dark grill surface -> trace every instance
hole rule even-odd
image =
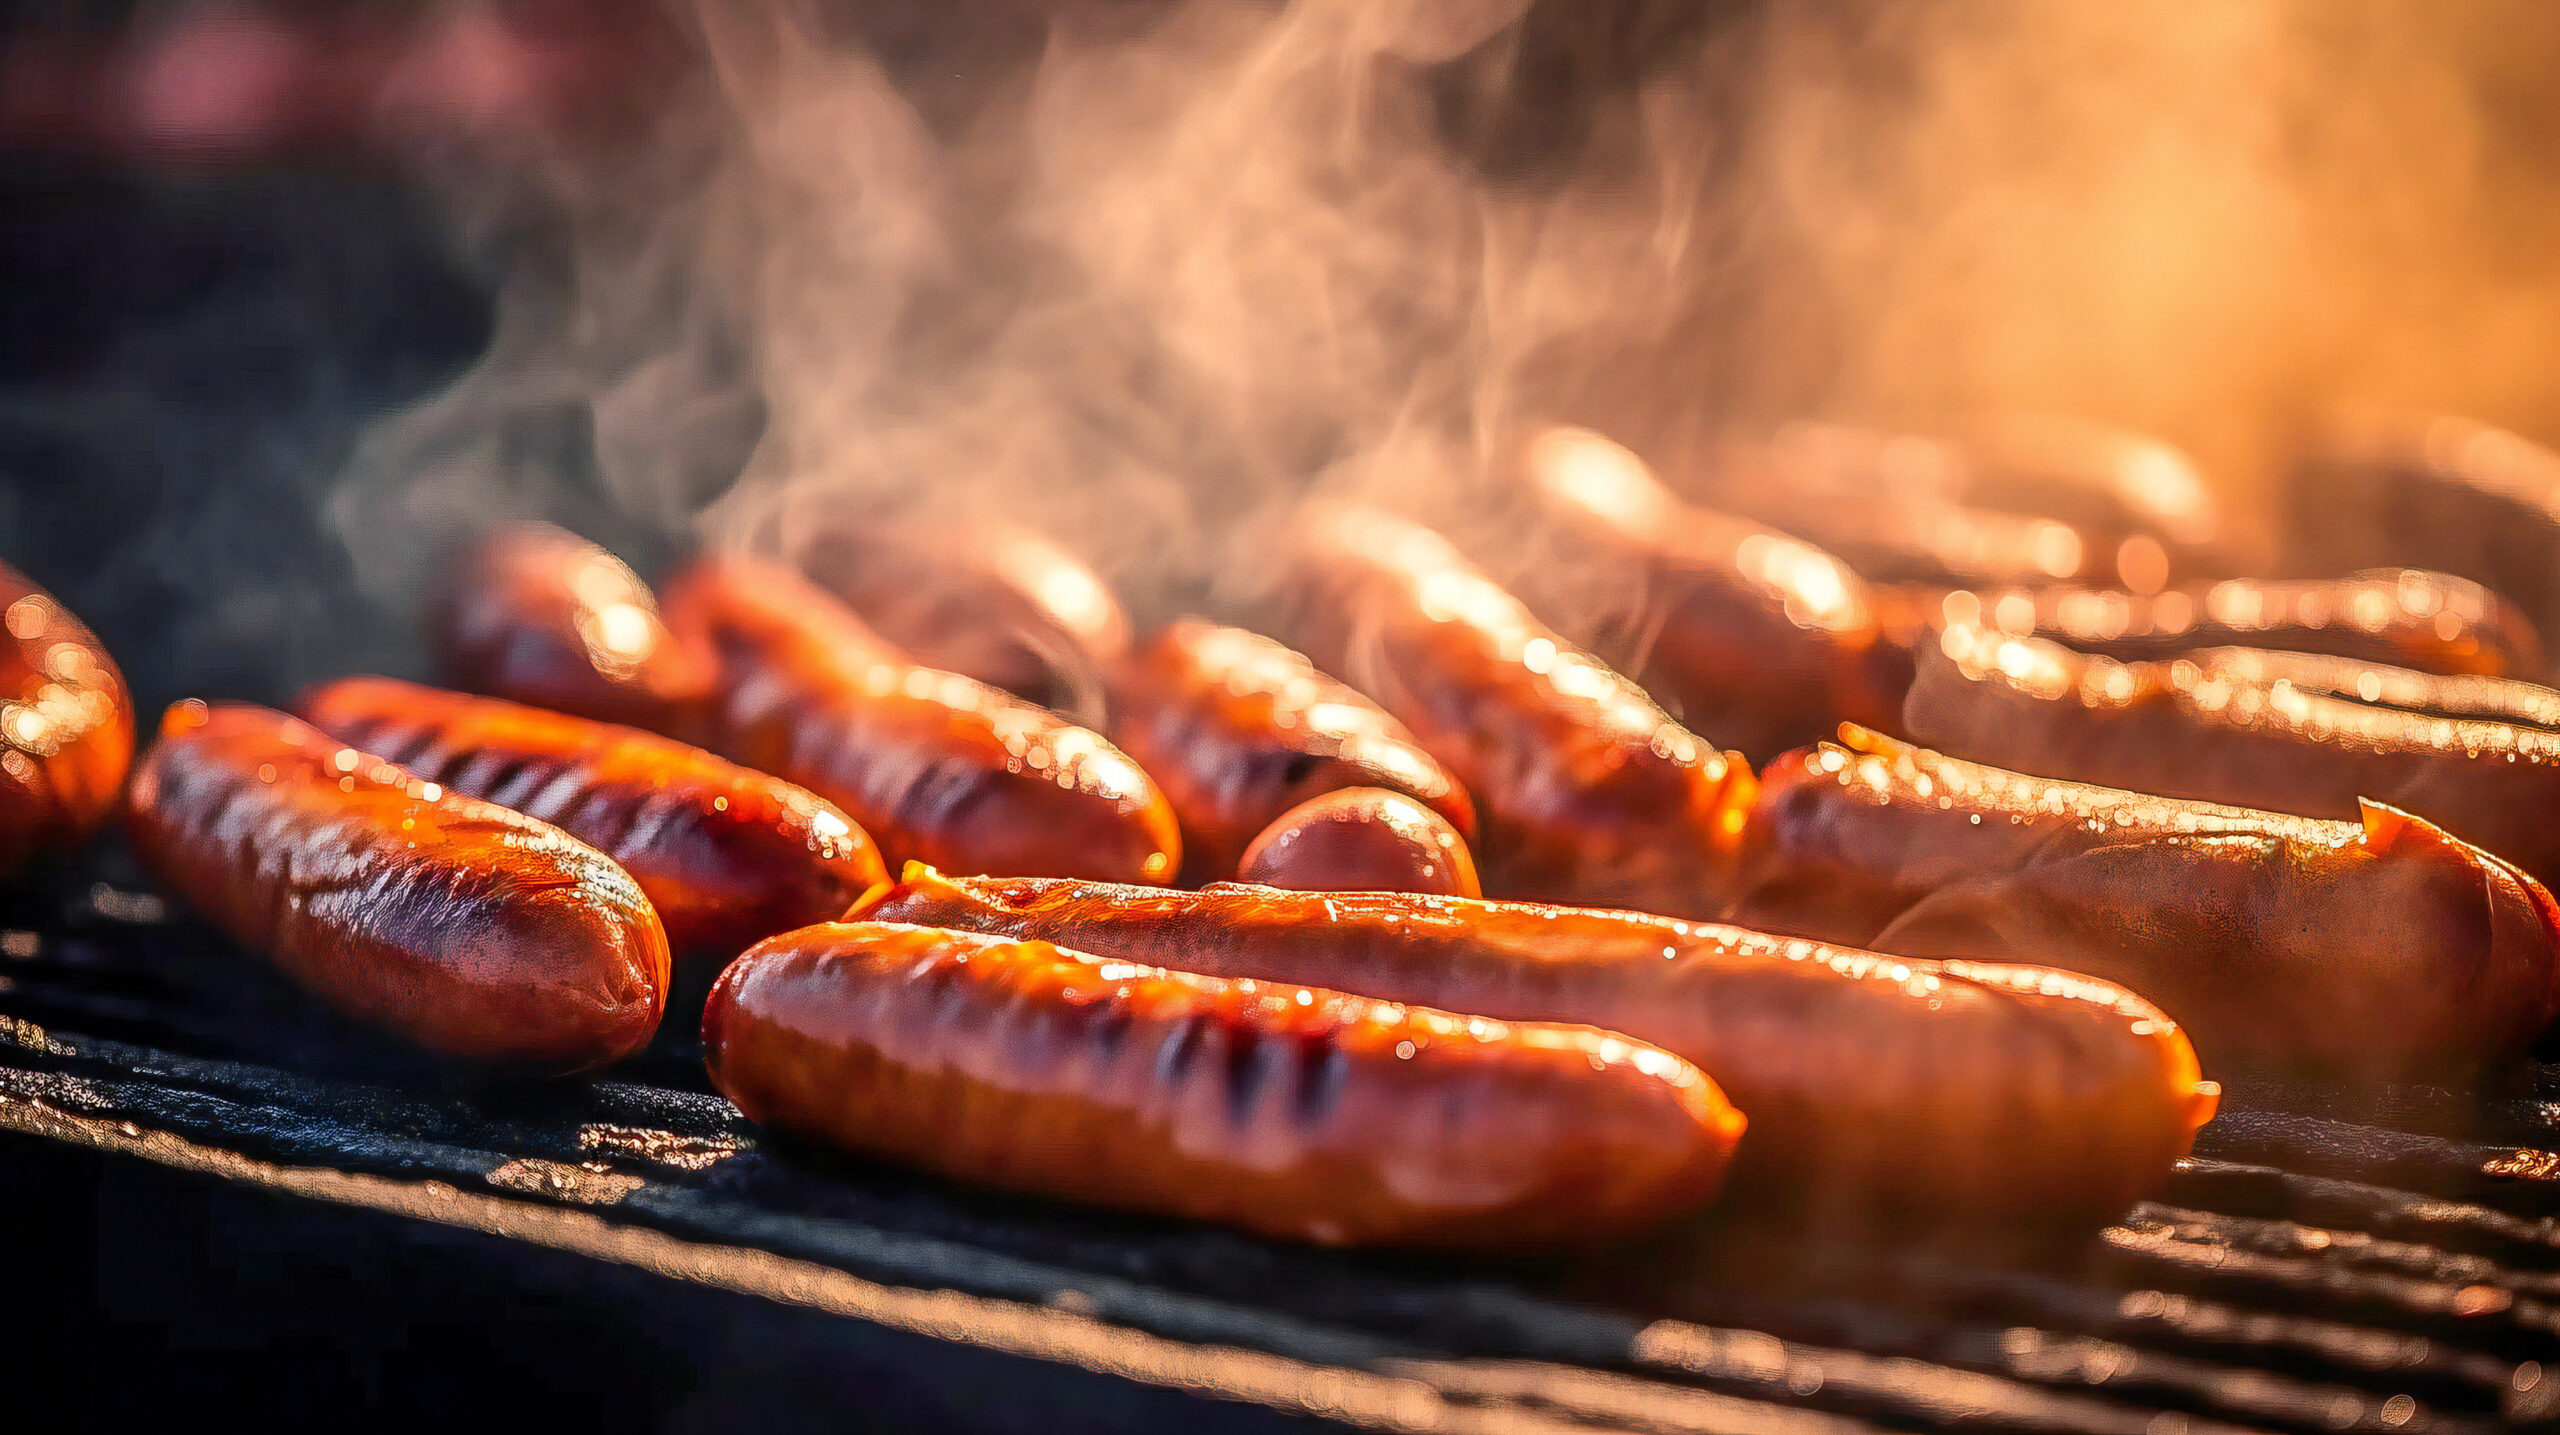
[[[766,1141],[704,1087],[683,1016],[650,1054],[603,1078],[555,1083],[494,1081],[398,1054],[328,1016],[148,895],[111,863],[0,907],[0,1128],[134,1155],[225,1179],[551,1246],[732,1292],[1211,1397],[1385,1429],[1798,1431],[1952,1427],[2187,1435],[2230,1429],[2417,1432],[2560,1426],[2560,1067],[2486,1109],[2433,1092],[2398,1093],[2374,1126],[2272,1108],[2311,1105],[2304,1093],[2241,1092],[2167,1190],[2096,1236],[1844,1239],[1702,1221],[1645,1248],[1571,1262],[1486,1267],[1328,1254],[977,1193]]]

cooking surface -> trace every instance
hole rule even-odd
[[[1853,1243],[1701,1221],[1642,1248],[1584,1260],[1502,1268],[1337,1255],[968,1191],[766,1140],[705,1089],[678,1020],[648,1056],[586,1082],[507,1083],[388,1053],[167,910],[111,866],[11,900],[0,951],[0,1130],[85,1145],[261,1189],[457,1228],[884,1328],[1216,1398],[1211,1410],[1309,1412],[1381,1429],[1814,1430],[1864,1425],[2042,1430],[2462,1430],[2554,1422],[2560,1404],[2560,1067],[2458,1138],[2440,1134],[2462,1106],[2424,1091],[2403,1092],[2386,1127],[2240,1107],[2208,1128],[2197,1159],[2122,1223],[2086,1240]]]
[[[1503,1267],[1336,1255],[976,1192],[764,1140],[707,1090],[681,1018],[648,1056],[592,1080],[508,1084],[407,1057],[327,1014],[163,906],[114,851],[36,891],[0,894],[0,1183],[55,1180],[68,1150],[261,1195],[273,1226],[331,1230],[337,1257],[401,1231],[463,1283],[517,1291],[589,1268],[609,1300],[675,1282],[708,1314],[651,1332],[707,1347],[630,1359],[756,1370],[756,1345],[797,1341],[835,1361],[808,1321],[880,1334],[869,1359],[978,1400],[967,1422],[936,1406],[918,1423],[1061,1432],[1134,1427],[1214,1412],[1256,1429],[1302,1414],[1373,1428],[1800,1431],[1848,1429],[2421,1431],[2560,1426],[2560,1065],[2485,1111],[2439,1092],[2402,1091],[2377,1125],[2281,1112],[2307,1093],[2238,1091],[2169,1187],[2106,1232],[2031,1249],[1807,1239],[1704,1220],[1651,1245],[1576,1262]],[[14,166],[0,184],[0,550],[62,596],[118,653],[145,713],[191,692],[280,700],[323,675],[423,669],[405,606],[360,584],[347,545],[371,514],[413,520],[417,548],[446,538],[472,505],[432,486],[412,510],[353,455],[366,430],[455,377],[492,339],[486,275],[460,272],[422,199],[389,183],[301,172],[105,180]],[[618,509],[597,479],[593,419],[571,404],[510,415],[480,513],[543,511],[652,566],[675,534]],[[415,1321],[460,1310],[459,1354],[525,1338],[528,1316],[470,1292],[441,1308],[356,1258],[350,1303],[420,1301]],[[272,1386],[344,1357],[335,1345],[256,1348],[252,1330],[224,1358]],[[130,1329],[100,1358],[150,1370],[169,1354]],[[19,1290],[41,1322],[86,1292],[36,1284]],[[1194,1392],[1211,1405],[1111,1404],[1109,1390]],[[181,1222],[168,1189],[155,1188],[131,1226]],[[173,1260],[228,1258],[175,1236],[148,1249]],[[23,1262],[79,1230],[16,1233]]]

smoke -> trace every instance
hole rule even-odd
[[[1832,378],[1832,404],[1925,424],[1975,409],[2017,407],[2080,411],[2168,434],[2246,488],[2305,414],[2342,406],[2471,410],[2548,432],[2556,271],[2526,236],[2549,231],[2560,109],[2534,92],[2560,44],[2560,17],[2533,5],[2433,6],[2261,2],[2154,7],[1983,5],[1920,7],[1849,45],[1796,44],[1771,134],[1778,187],[1857,334]],[[1861,56],[1882,50],[1908,100],[1878,105],[1852,76]]]
[[[2560,13],[2535,0],[2434,8],[2349,0],[2204,0],[2145,7],[1950,0],[1823,7],[1477,0],[1000,4],[941,7],[707,4],[677,18],[699,62],[640,132],[479,160],[448,179],[461,234],[507,274],[497,343],[455,389],[376,428],[343,475],[334,512],[364,574],[412,583],[438,536],[521,512],[786,551],[835,524],[898,515],[1037,523],[1117,577],[1144,609],[1185,601],[1252,557],[1275,508],[1312,487],[1390,501],[1513,555],[1499,447],[1530,418],[1598,425],[1680,474],[1715,436],[1815,415],[1934,430],[2013,410],[2067,411],[2158,433],[2193,450],[2244,509],[2304,418],[2340,406],[2463,410],[2550,435],[2560,418],[2560,284],[2546,242],[2560,213],[2560,110],[2542,92],[2560,54]]]

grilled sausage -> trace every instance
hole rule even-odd
[[[873,634],[841,604],[787,570],[747,559],[705,559],[667,589],[666,612],[677,634],[719,657],[724,688],[705,711],[695,740],[749,767],[777,774],[837,804],[896,860],[922,860],[957,871],[1084,876],[1159,883],[1175,877],[1181,843],[1173,812],[1146,773],[1098,734],[963,676],[918,666]]]
[[[135,721],[122,675],[103,647],[60,603],[12,568],[0,563],[0,687],[0,877],[16,873],[37,859],[66,851],[85,840],[111,815],[132,759]]]
[[[2560,690],[2518,679],[2466,674],[2440,674],[2349,658],[2235,647],[2200,649],[2183,655],[2200,669],[2241,684],[2269,688],[2279,683],[2301,692],[2347,699],[2378,707],[2434,717],[2479,719],[2560,733]]]
[[[1112,591],[1091,568],[1052,541],[1021,525],[998,521],[961,524],[867,521],[856,525],[821,526],[800,544],[799,566],[816,584],[837,596],[884,639],[925,666],[958,673],[1093,724],[1103,719],[1103,676],[1128,655],[1130,623]]]
[[[2188,1028],[2210,1070],[2316,1074],[2362,1082],[2468,1076],[2523,1052],[2560,1011],[2560,959],[2550,895],[2514,868],[2406,813],[2368,804],[2360,822],[2321,821],[2041,779],[1952,759],[1851,729],[1838,744],[1788,755],[1768,769],[1748,832],[1736,921],[1917,957],[1971,956],[2046,964],[2121,982],[2159,1001]]]
[[[1828,553],[1771,529],[1679,501],[1632,452],[1588,429],[1543,430],[1523,448],[1529,485],[1568,547],[1566,559],[1537,592],[1549,612],[1595,615],[1585,632],[1596,652],[1630,674],[1694,732],[1757,759],[1818,739],[1844,720],[1885,727],[1896,725],[1909,667],[1909,653],[1885,641],[1861,579]]]
[[[2154,591],[2169,583],[2229,573],[2224,517],[2213,491],[2185,454],[2152,438],[2060,417],[2016,415],[1974,426],[1963,442],[1829,423],[1790,423],[1763,440],[1732,439],[1715,446],[1696,468],[1706,501],[1818,543],[1872,581],[1962,587],[2067,581]]]
[[[1913,737],[1961,758],[2002,760],[2043,776],[2311,817],[2354,820],[2367,800],[2414,813],[2517,866],[2546,886],[2560,876],[2560,770],[2560,734],[2498,721],[2437,717],[2385,708],[2280,683],[2243,682],[2228,663],[2210,667],[2190,660],[2130,665],[2074,652],[2036,638],[2013,638],[1957,625],[1924,653],[1905,716]]]
[[[1186,619],[1170,623],[1116,670],[1111,683],[1112,735],[1163,788],[1181,823],[1188,884],[1233,878],[1247,844],[1281,815],[1305,801],[1342,787],[1367,787],[1402,792],[1431,807],[1464,838],[1475,834],[1475,807],[1464,789],[1393,717],[1354,689],[1319,672],[1296,651],[1245,630]]]
[[[1474,898],[1482,895],[1471,855],[1461,835],[1434,811],[1402,793],[1351,787],[1316,797],[1284,814],[1258,836],[1246,851],[1238,876],[1243,882],[1304,891],[1398,891]]]
[[[1592,1244],[1643,1230],[1712,1197],[1743,1121],[1691,1065],[1649,1046],[1583,1027],[1501,1023],[1316,990],[1094,960],[1041,942],[871,922],[819,925],[762,942],[725,971],[705,1009],[702,1040],[713,1083],[755,1122],[966,1181],[1145,1213],[1227,1223],[1267,1236],[1326,1244],[1508,1249]]]
[[[911,866],[898,885],[853,914],[1056,942],[1108,958],[1310,985],[1510,1020],[1577,1022],[1630,1034],[1698,1064],[1752,1120],[1735,1175],[1763,1197],[1857,1214],[1894,1210],[2026,1218],[2112,1214],[2157,1186],[2215,1105],[2185,1036],[2151,1004],[2104,982],[2040,968],[1905,960],[1718,926],[1625,912],[1379,893],[1305,894],[1231,885],[1174,893],[1056,880],[954,879]]]
[[[656,910],[676,951],[731,955],[764,936],[833,917],[887,874],[869,838],[832,805],[789,783],[735,766],[697,748],[644,732],[491,699],[474,698],[383,678],[350,678],[326,684],[305,696],[299,708],[306,720],[339,740],[456,791],[523,812],[603,851],[633,876]]]
[[[2114,556],[2105,542],[2057,518],[2001,511],[1965,501],[1973,473],[1967,454],[1952,444],[1915,436],[1826,424],[1790,424],[1763,442],[1725,442],[1701,465],[1702,501],[1815,543],[1873,583],[1927,584],[1942,588],[2075,581],[2115,582]]]
[[[547,524],[522,523],[495,530],[465,557],[431,613],[431,636],[440,669],[459,688],[602,721],[664,731],[710,693],[715,675],[705,656],[676,642],[667,631],[651,591],[619,560],[591,543]]]
[[[1311,658],[1378,700],[1463,782],[1479,805],[1484,831],[1477,853],[1487,890],[1510,895],[1678,910],[1695,910],[1722,863],[1729,796],[1749,781],[1748,767],[1719,753],[1669,718],[1639,687],[1556,635],[1435,533],[1373,509],[1331,509],[1308,514],[1288,552],[1294,626]]]
[[[493,1062],[564,1071],[597,1066],[634,1053],[649,1041],[662,1014],[670,963],[664,932],[636,883],[603,854],[534,818],[454,792],[333,741],[298,720],[260,707],[177,704],[129,789],[127,824],[136,852],[163,887],[329,1005],[432,1050]]]
[[[2560,508],[2560,453],[2507,431],[2455,416],[2418,421],[2383,420],[2339,425],[2315,436],[2298,458],[2284,491],[2288,572],[2318,575],[2382,565],[2402,565],[2446,572],[2482,583],[2519,607],[2544,632],[2560,631]]]
[[[2543,660],[2533,627],[2519,612],[2474,582],[2439,574],[2403,569],[2368,572],[2334,580],[2235,580],[2144,595],[2086,587],[1899,593],[1887,596],[1888,606],[1916,606],[1932,624],[1979,624],[2007,634],[2041,636],[2080,651],[2126,660],[2170,658],[2204,647],[2231,646],[2338,656],[2444,674],[2518,675],[2541,672]]]
[[[2067,522],[2090,544],[2105,579],[2138,592],[2155,592],[2171,581],[2230,572],[2225,519],[2214,490],[2186,453],[2150,436],[2060,415],[2016,412],[1971,425],[1963,438],[1964,459],[1957,495],[1965,503]]]

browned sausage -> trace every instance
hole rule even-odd
[[[2201,669],[2242,684],[2269,688],[2280,682],[2298,691],[2347,699],[2372,706],[2428,716],[2485,720],[2560,733],[2560,690],[2518,679],[2469,674],[2438,674],[2367,660],[2252,648],[2197,649],[2183,655]]]
[[[1844,720],[1879,727],[1896,726],[1909,671],[1908,652],[1885,640],[1862,580],[1838,559],[1808,544],[1745,520],[1680,502],[1634,453],[1588,429],[1554,428],[1540,432],[1523,448],[1529,484],[1566,543],[1565,558],[1535,591],[1547,612],[1584,614],[1595,651],[1632,675],[1694,732],[1757,760],[1822,737]]]
[[[1112,591],[1091,568],[1054,542],[1023,525],[1000,521],[941,524],[909,520],[823,526],[799,543],[799,566],[817,584],[833,593],[888,642],[926,666],[956,672],[1090,723],[1102,720],[1104,676],[1129,652],[1130,623]]]
[[[2245,682],[2228,663],[2209,666],[2192,660],[2129,664],[2072,652],[2049,642],[1955,625],[1924,649],[1905,721],[1915,738],[1962,758],[1994,760],[2043,776],[2310,817],[2354,820],[2367,800],[2413,813],[2515,865],[2546,885],[2559,878],[2560,734],[2510,723],[2405,712],[2278,682]]]
[[[1863,1213],[1878,1208],[2027,1217],[2110,1215],[2157,1186],[2216,1104],[2184,1035],[2157,1008],[2114,985],[2044,968],[1906,960],[1636,913],[1379,893],[1295,893],[1239,885],[1176,893],[1064,881],[957,879],[911,867],[899,885],[854,915],[1048,940],[1110,958],[1355,991],[1364,995],[1514,1020],[1577,1022],[1630,1034],[1698,1064],[1752,1120],[1736,1171],[1760,1196]]]
[[[1464,788],[1400,723],[1364,695],[1316,670],[1301,654],[1245,630],[1185,618],[1166,626],[1114,672],[1111,687],[1114,737],[1162,786],[1182,825],[1186,883],[1233,878],[1247,843],[1289,809],[1326,791],[1356,786],[1403,792],[1430,806],[1466,839],[1475,836],[1475,808]]]
[[[2140,592],[2154,592],[2169,583],[2231,572],[2224,512],[2213,488],[2185,452],[2147,435],[2056,414],[2012,413],[1968,426],[1962,440],[1964,459],[1957,495],[1963,503],[2068,522],[2090,544],[2105,581]]]
[[[816,926],[760,943],[726,970],[704,1010],[703,1044],[713,1083],[756,1122],[965,1181],[1141,1212],[1226,1223],[1269,1236],[1328,1244],[1507,1249],[1594,1244],[1648,1228],[1713,1196],[1743,1121],[1706,1077],[1666,1052],[1591,1028],[1496,1022],[1319,990],[1094,960],[1041,942],[868,922]]]
[[[670,961],[664,932],[636,883],[606,856],[541,821],[452,791],[332,740],[298,720],[260,707],[177,704],[130,787],[127,824],[136,852],[164,888],[331,1006],[429,1049],[477,1059],[556,1070],[586,1069],[632,1054],[648,1042],[662,1014]]]
[[[429,624],[438,662],[447,679],[460,688],[594,719],[662,730],[682,722],[680,714],[707,697],[715,678],[707,659],[671,639],[653,594],[627,567],[603,549],[548,524],[522,523],[497,529],[466,555],[433,609]]]
[[[657,911],[674,949],[730,955],[764,936],[833,917],[869,888],[887,881],[881,858],[866,835],[836,808],[793,784],[736,766],[694,747],[640,731],[491,699],[474,698],[384,678],[350,678],[325,684],[302,699],[301,715],[331,736],[456,791],[521,811],[603,851],[630,872]]]
[[[1286,555],[1295,629],[1312,659],[1377,699],[1464,783],[1479,807],[1484,829],[1477,853],[1486,888],[1504,895],[1695,911],[1724,861],[1734,793],[1748,786],[1749,771],[1672,721],[1640,688],[1557,635],[1435,533],[1383,512],[1342,507],[1307,514]]]
[[[0,563],[0,623],[7,631],[0,643],[0,876],[15,873],[39,858],[59,854],[84,841],[111,815],[133,757],[135,720],[122,675],[103,647],[62,605],[11,567]]]
[[[2022,776],[1848,730],[1843,742],[1788,755],[1767,770],[1749,831],[1735,920],[1915,957],[1963,955],[2052,965],[2124,983],[2159,1001],[2189,1029],[2212,1071],[2315,1072],[2361,1084],[2415,1078],[2467,1077],[2524,1051],[2560,1010],[2560,961],[2549,894],[2513,868],[2417,819],[2375,804],[2358,823],[2321,821]]]
[[[788,570],[748,559],[705,559],[667,589],[666,612],[677,634],[719,657],[724,686],[704,714],[696,740],[736,761],[797,783],[843,808],[895,861],[921,860],[956,871],[1089,876],[1110,880],[1161,882],[1174,878],[1181,858],[1177,823],[1162,794],[1139,766],[1096,733],[963,676],[918,666],[876,636],[838,602]]]
[[[2474,582],[2439,574],[2397,568],[2326,580],[2235,579],[2141,595],[2109,589],[2067,586],[1891,594],[1886,603],[1916,607],[1929,625],[1978,624],[2011,635],[2034,635],[2123,661],[2175,657],[2200,648],[2229,645],[2338,656],[2445,674],[2518,675],[2542,671],[2538,636],[2522,614]]]
[[[1313,799],[1281,815],[1249,845],[1237,876],[1244,882],[1303,891],[1396,891],[1475,898],[1482,895],[1471,855],[1461,835],[1435,812],[1405,794],[1369,788],[1346,788]]]
[[[1790,424],[1765,441],[1724,442],[1700,463],[1700,500],[1815,543],[1873,583],[1932,584],[1940,588],[2075,581],[2105,583],[2118,580],[2116,556],[2104,539],[2060,519],[1979,506],[1964,497],[1973,478],[1971,459],[1956,445],[1917,436],[1828,424]]]
[[[1682,466],[1702,500],[1816,542],[1875,582],[1937,583],[1940,587],[2073,581],[2152,592],[2171,582],[2224,576],[2231,570],[2225,519],[2213,490],[2186,455],[2154,438],[2057,416],[2013,415],[1973,425],[1960,441],[1830,423],[1790,423],[1764,439],[1728,438]]]
[[[2416,420],[2384,419],[2338,424],[2316,435],[2297,458],[2284,493],[2287,572],[2320,575],[2382,565],[2402,565],[2446,572],[2482,583],[2522,609],[2546,634],[2560,627],[2560,453],[2516,434],[2457,416]]]

